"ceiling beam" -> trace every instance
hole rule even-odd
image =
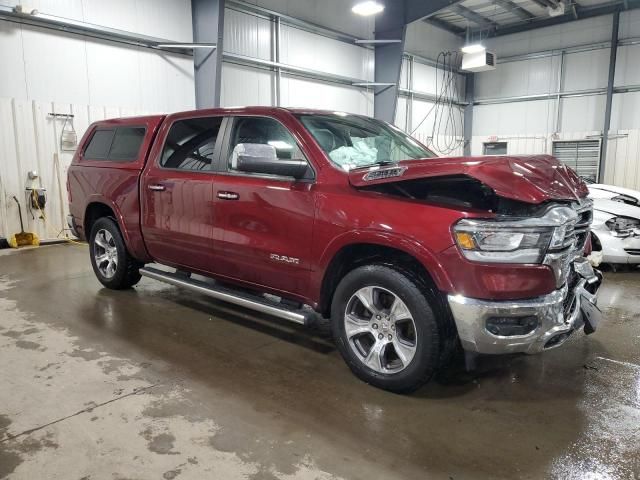
[[[550,7],[555,8],[556,4],[554,3],[550,0],[531,0],[535,3],[538,4],[541,8],[545,8]]]
[[[465,29],[445,21],[436,17],[432,17],[422,20],[426,23],[447,31],[456,35],[460,35],[465,33]]]
[[[496,27],[497,24],[488,18],[470,9],[459,4],[451,5],[448,10],[458,15],[463,17],[481,27]]]
[[[463,0],[404,0],[404,6],[405,14],[404,16],[405,24],[431,17],[438,12],[461,2]],[[399,0],[390,0],[396,2]]]
[[[525,23],[524,22],[512,25],[502,27],[498,26],[495,30],[489,32],[489,36],[502,36],[551,26],[564,24],[575,20],[575,16],[572,10],[561,16],[555,17],[550,17],[540,20],[536,20]],[[612,14],[624,8],[624,1],[618,1],[607,4],[590,7],[580,7],[576,6],[576,12],[580,20],[599,16]],[[628,9],[635,9],[640,8],[640,0],[627,0]]]
[[[535,17],[532,13],[520,6],[515,3],[511,0],[493,0],[494,4],[511,13],[517,16],[524,21],[528,21]]]

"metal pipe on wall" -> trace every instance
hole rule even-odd
[[[607,157],[608,139],[610,129],[615,76],[617,57],[620,11],[618,9],[613,16],[609,65],[606,103],[605,109],[604,120],[603,135],[601,145],[600,165],[598,171],[598,181],[603,183]]]
[[[272,19],[272,60],[276,64],[275,73],[273,99],[273,104],[276,106],[281,106],[281,91],[282,69],[280,66],[281,54],[281,21],[280,17],[276,16]]]
[[[473,103],[475,91],[475,74],[469,73],[465,79],[465,100],[467,104],[464,109],[463,133],[464,139],[463,153],[467,156],[471,155],[472,132],[473,126],[473,111],[474,103]]]
[[[562,107],[560,91],[561,92],[563,91],[564,81],[564,65],[565,55],[563,51],[560,57],[560,62],[558,68],[559,72],[558,75],[558,79],[556,103],[556,107],[555,132],[560,132],[561,128],[561,121]]]
[[[408,56],[407,65],[407,86],[410,91],[408,98],[406,102],[406,132],[413,132],[413,107],[414,97],[413,86],[414,64],[414,56]]]

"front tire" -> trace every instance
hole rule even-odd
[[[354,374],[367,383],[383,389],[398,393],[410,393],[428,382],[439,367],[443,351],[443,337],[447,332],[442,331],[434,314],[433,300],[425,287],[410,274],[385,265],[368,265],[353,270],[341,280],[334,295],[331,314],[333,334],[339,351]]]
[[[105,287],[116,290],[127,289],[138,283],[141,277],[138,269],[143,265],[134,259],[128,252],[119,228],[114,219],[104,217],[97,220],[92,227],[89,241],[91,263],[95,274],[98,279]]]

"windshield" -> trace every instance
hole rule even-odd
[[[355,115],[339,114],[301,114],[297,116],[333,162],[341,168],[347,171],[357,168],[386,163],[393,163],[403,160],[429,158],[435,157],[435,154],[398,129],[378,120]]]

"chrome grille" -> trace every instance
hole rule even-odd
[[[576,208],[578,216],[578,218],[575,225],[574,232],[576,239],[576,249],[581,252],[583,251],[590,232],[590,228],[593,218],[593,201],[590,199],[585,199],[583,203]]]
[[[585,199],[580,203],[575,203],[570,206],[576,212],[576,217],[566,221],[564,224],[566,230],[562,250],[547,253],[543,263],[551,267],[555,275],[557,287],[560,287],[566,283],[573,269],[572,264],[575,259],[583,255],[584,248],[588,238],[593,215],[593,201],[590,199]]]
[[[577,213],[577,219],[568,221],[566,224],[566,229],[564,247],[567,248],[575,245],[574,249],[578,252],[582,252],[585,246],[589,233],[593,217],[593,201],[590,199],[586,199],[580,204],[573,204],[572,207]]]

